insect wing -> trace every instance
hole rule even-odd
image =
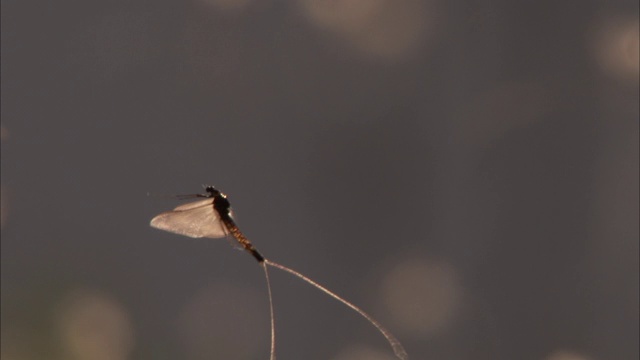
[[[203,238],[201,237],[216,238],[225,237],[227,233],[225,226],[220,220],[215,209],[213,207],[213,198],[185,204],[177,207],[172,211],[162,213],[152,219],[150,225],[155,228],[178,234],[195,238]]]
[[[211,205],[213,204],[213,199],[211,198],[206,198],[208,199],[188,203],[178,206],[173,210],[176,211],[183,211],[195,208],[198,208],[202,206]]]

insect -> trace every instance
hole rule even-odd
[[[212,186],[205,186],[206,194],[197,194],[192,196],[204,199],[178,206],[174,210],[161,213],[151,220],[150,225],[155,228],[194,238],[221,238],[232,235],[242,248],[252,255],[263,268],[267,285],[270,309],[271,329],[271,342],[270,359],[275,360],[275,327],[274,312],[271,288],[267,266],[273,267],[289,273],[301,279],[347,306],[361,315],[380,331],[390,344],[397,358],[403,360],[408,360],[408,355],[403,347],[393,334],[372,317],[361,309],[313,280],[294,270],[265,258],[245,236],[240,230],[233,219],[230,203],[225,195]]]

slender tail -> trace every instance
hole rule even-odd
[[[270,315],[271,337],[270,360],[276,360],[275,351],[275,329],[274,310],[273,306],[272,293],[268,271],[265,261],[264,260],[261,264],[264,270],[267,285],[269,301],[270,311]]]
[[[381,334],[385,337],[391,346],[397,358],[401,360],[408,360],[408,355],[404,348],[391,332],[381,325],[380,323],[358,307],[339,296],[316,282],[296,271],[287,267],[264,258],[263,264],[266,274],[266,265],[269,265],[292,274],[317,288],[357,312],[366,319],[379,330]],[[272,335],[272,341],[273,339],[273,333]]]
[[[244,235],[235,224],[235,223],[230,216],[223,216],[222,220],[226,228],[236,240],[240,243],[242,247],[254,257],[263,268],[267,285],[269,301],[270,313],[271,339],[270,360],[276,360],[275,349],[275,320],[271,286],[268,271],[266,264],[266,260],[253,245]]]
[[[408,355],[404,348],[394,335],[375,319],[358,307],[329,290],[325,287],[296,271],[292,269],[269,260],[263,257],[246,237],[241,232],[230,217],[224,218],[223,216],[222,220],[229,231],[234,237],[243,247],[247,251],[261,264],[264,270],[267,283],[270,307],[271,323],[271,347],[270,360],[275,360],[275,325],[273,305],[270,281],[266,265],[272,266],[279,269],[294,275],[339,301],[361,315],[377,328],[381,334],[385,337],[391,346],[397,358],[401,360],[408,360]]]

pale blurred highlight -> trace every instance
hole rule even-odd
[[[396,266],[384,279],[382,291],[382,299],[392,315],[396,326],[415,337],[429,336],[446,329],[452,322],[456,313],[459,309],[462,301],[462,290],[456,273],[453,267],[443,260],[410,259]]]
[[[397,359],[392,355],[389,355],[389,353],[381,350],[371,348],[366,346],[359,345],[355,345],[347,348],[342,351],[334,357],[331,358],[331,360],[393,360]]]
[[[134,346],[134,333],[129,314],[119,302],[109,295],[98,291],[84,290],[77,290],[67,295],[57,307],[56,315],[59,332],[66,359],[73,360],[122,360],[129,359]]]
[[[549,355],[543,360],[594,360],[594,359],[575,352],[564,350],[556,350]]]
[[[178,321],[179,335],[188,355],[188,359],[232,359],[236,360],[255,359],[262,357],[268,357],[269,351],[268,341],[270,335],[268,317],[269,313],[267,295],[259,292],[251,287],[226,283],[219,283],[210,285],[198,291],[182,309]]]
[[[434,7],[431,2],[427,2],[415,0],[377,0],[369,1],[347,0],[335,1],[311,0],[303,0],[301,3],[304,11],[313,24],[341,38],[361,51],[379,58],[388,59],[401,58],[409,54],[423,44],[433,30],[434,20]]]
[[[623,80],[637,80],[640,73],[640,32],[639,28],[640,24],[638,18],[632,19],[613,18],[607,20],[601,24],[597,30],[594,43],[595,43],[596,56],[603,70],[608,74]]]

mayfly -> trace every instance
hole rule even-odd
[[[225,194],[210,186],[205,186],[206,194],[196,194],[195,197],[204,198],[203,200],[187,203],[177,207],[173,210],[159,214],[151,220],[150,225],[155,228],[194,238],[222,238],[230,235],[234,237],[244,250],[251,254],[264,269],[267,285],[270,309],[271,329],[271,342],[270,359],[275,360],[275,325],[272,294],[267,265],[274,267],[294,275],[327,294],[355,311],[368,320],[372,325],[376,327],[389,343],[398,359],[407,360],[408,356],[400,342],[384,327],[380,323],[358,307],[313,280],[294,270],[265,258],[245,236],[240,230],[233,219],[230,204]]]

